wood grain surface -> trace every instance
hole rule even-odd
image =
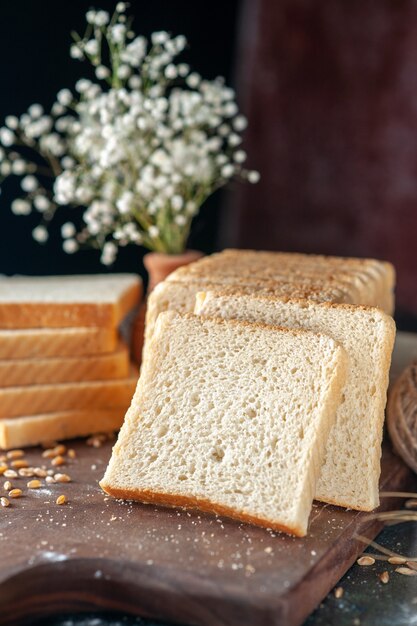
[[[11,481],[24,490],[24,497],[11,501],[11,507],[0,509],[0,625],[18,625],[51,613],[92,609],[110,609],[183,623],[205,626],[295,626],[300,624],[343,575],[364,547],[354,539],[355,532],[374,538],[381,526],[365,514],[321,504],[314,504],[308,537],[298,539],[214,516],[113,500],[102,493],[97,483],[102,476],[111,451],[111,442],[97,449],[80,440],[71,444],[78,456],[58,469],[71,475],[72,483],[45,485],[40,490],[28,491],[24,477]],[[388,490],[415,488],[415,477],[386,444],[384,449],[381,488]],[[41,449],[28,450],[27,458],[31,465],[50,465],[50,461],[41,458]],[[62,493],[70,499],[66,505],[58,506],[55,499]],[[383,508],[397,505],[391,500],[383,500]]]

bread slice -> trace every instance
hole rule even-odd
[[[17,276],[0,279],[0,328],[55,328],[81,326],[116,327],[123,318],[139,301],[141,293],[141,280],[136,274],[110,274],[107,275],[57,276]]]
[[[338,409],[336,421],[326,446],[326,457],[316,489],[315,497],[326,502],[364,511],[372,510],[379,505],[379,483],[382,433],[390,362],[395,335],[395,325],[393,319],[378,309],[340,304],[323,304],[301,301],[285,301],[257,296],[219,294],[209,292],[197,294],[196,313],[200,315],[259,322],[290,328],[303,329],[327,334],[342,345],[349,356],[350,365],[341,405]]]
[[[240,282],[233,284],[223,284],[210,277],[198,279],[191,277],[190,281],[165,281],[157,285],[148,298],[147,305],[145,331],[145,347],[151,338],[158,315],[165,310],[172,310],[181,313],[194,313],[196,294],[203,289],[207,291],[218,290],[229,294],[244,293],[254,293],[279,297],[306,299],[319,302],[327,301],[332,302],[351,302],[351,297],[349,293],[340,288],[327,286],[320,283],[303,284],[268,281],[259,281],[250,285]]]
[[[40,384],[47,384],[67,382],[93,381],[124,378],[128,377],[130,365],[129,358],[129,351],[127,345],[120,341],[118,348],[112,353],[81,357],[64,357],[4,360],[0,360],[0,387],[21,386]]]
[[[61,440],[84,436],[96,433],[103,433],[112,432],[119,429],[122,424],[125,410],[121,408],[109,409],[72,410],[40,415],[26,416],[0,420],[0,449],[18,448],[32,446],[56,440]]]
[[[103,409],[122,408],[127,409],[136,386],[138,375],[137,371],[132,367],[129,377],[115,380],[63,383],[9,387],[0,389],[0,418],[6,418],[77,409]]]
[[[0,329],[0,359],[27,359],[40,357],[44,358],[55,357],[71,357],[102,354],[112,352],[116,349],[118,338],[117,328],[79,327],[77,328],[70,328],[50,329],[46,328],[24,329],[16,329],[10,330]]]
[[[167,505],[199,508],[301,536],[305,535],[317,478],[323,458],[327,437],[335,416],[345,378],[347,363],[344,350],[327,336],[237,322],[206,319],[166,312],[159,316],[137,389],[101,486],[108,493],[114,496]]]
[[[349,300],[354,303],[374,306],[378,306],[391,315],[394,307],[393,293],[395,278],[394,268],[391,264],[373,259],[359,259],[295,253],[269,252],[246,250],[228,250],[206,257],[192,264],[178,269],[169,276],[167,280],[184,281],[211,278],[213,282],[251,284],[264,280],[271,280],[281,282],[297,282],[301,284],[320,283],[324,286],[338,287],[349,293]]]

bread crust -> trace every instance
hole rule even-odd
[[[207,499],[176,494],[170,494],[148,490],[132,489],[121,489],[113,487],[103,480],[99,482],[101,488],[109,495],[119,499],[133,500],[148,504],[154,504],[174,508],[181,508],[197,510],[226,516],[239,521],[252,524],[277,531],[284,532],[299,537],[305,537],[306,533],[301,527],[288,527],[281,524],[277,524],[259,517],[242,512],[240,512],[228,507],[214,503]]]

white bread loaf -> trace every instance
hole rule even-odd
[[[6,418],[77,409],[103,409],[122,408],[127,409],[136,386],[138,374],[133,367],[128,378],[100,381],[76,382],[8,387],[0,389],[0,418]]]
[[[302,301],[286,301],[254,295],[233,295],[208,292],[197,295],[196,313],[204,316],[253,321],[290,328],[303,329],[327,334],[342,345],[349,356],[350,365],[342,402],[338,409],[336,421],[326,446],[326,457],[317,486],[315,497],[326,502],[360,510],[369,511],[378,506],[381,445],[389,368],[395,335],[395,325],[393,319],[378,309],[340,304],[320,304]]]
[[[0,329],[0,359],[27,359],[39,357],[59,357],[95,355],[115,351],[118,340],[118,333],[116,328],[75,327],[54,329],[43,328],[25,329]]]
[[[80,357],[63,357],[43,358],[0,360],[0,387],[20,386],[69,382],[94,381],[112,379],[128,378],[130,365],[128,347],[120,341],[118,348],[112,353]]]
[[[41,415],[25,416],[0,420],[0,449],[18,448],[32,446],[50,441],[67,439],[89,435],[95,433],[103,433],[112,432],[120,428],[123,420],[125,410],[121,408],[116,409],[97,409],[65,411]]]
[[[319,281],[307,285],[290,282],[259,281],[249,285],[244,281],[238,281],[234,284],[228,284],[216,283],[215,278],[210,277],[197,279],[191,276],[189,281],[180,281],[168,280],[158,284],[148,298],[147,305],[145,331],[145,345],[151,338],[158,315],[165,310],[170,310],[180,313],[194,313],[196,294],[200,291],[220,290],[224,293],[232,294],[241,293],[255,293],[277,297],[298,298],[321,302],[351,302],[351,295],[341,288],[328,286]]]
[[[104,275],[59,276],[21,276],[5,277],[0,280],[0,328],[33,328],[46,327],[50,328],[80,326],[116,327],[124,317],[139,301],[141,294],[141,282],[138,276],[133,274],[110,274]]]
[[[347,368],[346,352],[327,336],[245,323],[208,319],[166,312],[159,316],[138,386],[101,485],[106,492],[116,497],[175,506],[198,508],[302,536],[306,534],[308,519],[327,440],[340,399]]]
[[[391,315],[394,308],[394,294],[395,271],[390,263],[369,259],[361,259],[294,253],[270,252],[247,250],[226,250],[220,253],[205,257],[192,264],[182,267],[170,274],[167,280],[183,281],[202,280],[226,284],[238,284],[251,285],[266,280],[278,282],[295,282],[301,285],[310,285],[343,289],[348,295],[348,302],[379,307]]]

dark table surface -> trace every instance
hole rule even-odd
[[[363,567],[354,564],[338,584],[345,590],[341,599],[336,599],[332,591],[313,614],[309,617],[303,626],[417,626],[417,577],[404,576],[395,572],[395,567],[383,561],[377,561],[373,566]],[[80,615],[58,615],[50,619],[33,622],[32,626],[169,626],[167,622],[159,622],[126,615],[95,613]],[[417,556],[417,524],[410,522],[388,527],[377,538],[378,543],[400,554]],[[389,584],[381,584],[378,575],[388,569],[390,576]],[[371,553],[376,551],[370,548]]]

